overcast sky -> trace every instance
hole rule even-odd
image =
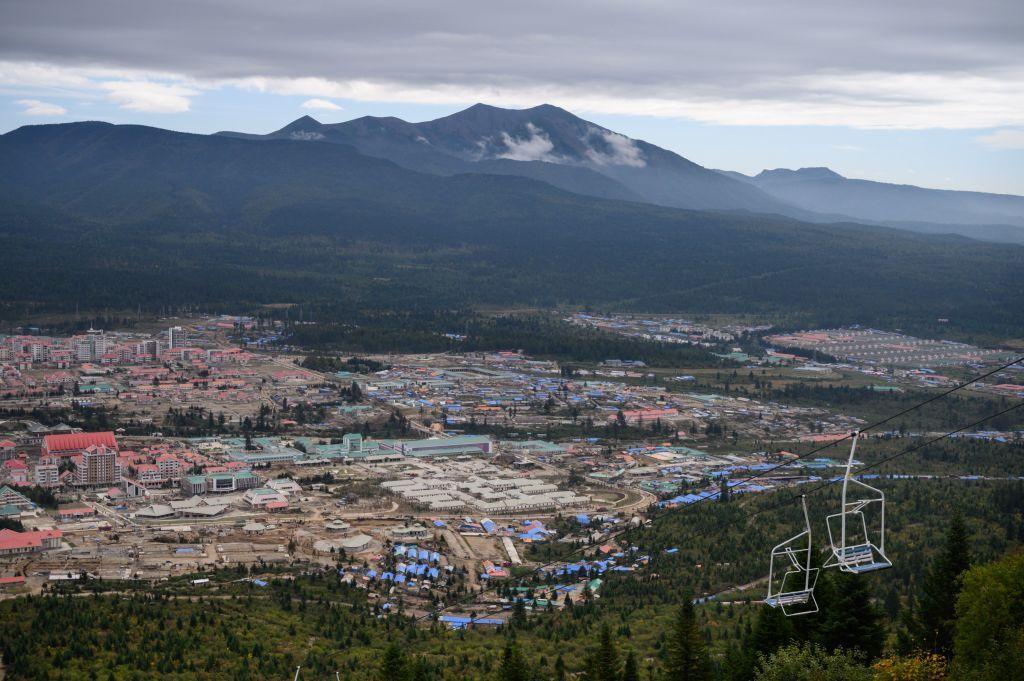
[[[0,5],[0,131],[27,124],[89,119],[142,123],[201,133],[224,129],[266,133],[307,112],[329,123],[370,113],[422,120],[447,114],[478,101],[517,108],[552,102],[605,126],[678,152],[703,165],[752,172],[765,168],[827,165],[849,176],[934,186],[1024,194],[1024,3],[1020,0],[816,0],[566,2],[522,0],[510,3],[393,0],[386,2],[223,0],[4,0]]]

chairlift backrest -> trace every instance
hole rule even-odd
[[[771,553],[768,592],[764,602],[771,607],[780,607],[786,616],[795,616],[809,614],[819,611],[813,593],[819,569],[812,567],[812,543],[811,530],[805,495],[801,499],[805,523],[804,530],[775,546]],[[784,564],[780,567],[776,566],[776,559]]]
[[[823,567],[837,567],[842,571],[859,574],[892,567],[885,553],[885,497],[883,492],[853,477],[852,470],[859,434],[854,432],[843,481],[840,512],[825,517],[832,553]],[[864,514],[866,509],[872,511],[877,508],[877,532],[874,521],[869,529],[868,517]],[[834,525],[837,520],[839,525],[838,541],[834,532]],[[850,500],[851,493],[861,491],[860,495]],[[872,541],[872,536],[876,536],[878,541]]]

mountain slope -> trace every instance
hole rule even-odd
[[[365,154],[385,158],[411,169],[439,174],[488,171],[485,164],[501,161],[505,173],[545,180],[557,187],[592,196],[641,200],[664,206],[698,209],[739,210],[807,217],[803,211],[774,198],[749,185],[700,166],[672,152],[638,140],[634,140],[580,118],[558,107],[547,104],[519,111],[478,104],[463,111],[425,123],[411,123],[392,117],[366,117],[327,126],[306,116],[265,137],[269,139],[289,139],[349,144]],[[219,135],[241,136],[237,133],[224,132]],[[538,163],[546,164],[542,175]]]
[[[501,305],[601,305],[648,310],[754,312],[831,323],[927,324],[942,316],[965,328],[1019,332],[1024,292],[1024,250],[858,225],[813,225],[779,217],[689,211],[586,197],[521,177],[474,174],[443,176],[420,173],[359,153],[347,145],[193,135],[137,126],[82,123],[25,127],[0,137],[0,270],[0,298],[9,309],[73,307],[76,300],[92,306],[133,307],[137,305],[197,303],[239,306],[295,301],[389,309]]]
[[[852,219],[872,221],[921,231],[936,232],[947,226],[945,231],[959,233],[978,238],[1024,242],[1024,197],[975,192],[940,190],[846,178],[827,168],[804,168],[797,170],[777,169],[763,171],[752,178],[738,173],[725,173],[731,178],[744,180],[777,198],[810,211],[848,216]]]

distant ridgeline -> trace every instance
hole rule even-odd
[[[921,332],[947,318],[943,333],[1001,338],[1021,335],[1024,313],[1024,247],[977,242],[960,237],[923,235],[876,226],[811,224],[776,215],[686,210],[572,193],[539,179],[510,175],[463,174],[446,176],[413,171],[346,145],[194,135],[137,126],[83,123],[24,127],[0,138],[0,319],[20,320],[33,311],[157,310],[167,304],[252,310],[269,303],[303,303],[321,311],[316,321],[344,320],[353,310],[422,311],[475,308],[579,306],[650,311],[753,312],[827,326],[856,322]]]

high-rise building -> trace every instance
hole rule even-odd
[[[135,353],[137,357],[144,357],[148,358],[155,357],[160,354],[162,343],[156,339],[150,339],[137,343],[135,346]]]
[[[178,326],[168,328],[168,340],[169,348],[173,350],[187,346],[187,339],[184,328]]]
[[[85,335],[76,336],[72,338],[72,348],[77,360],[81,362],[93,362],[99,360],[107,350],[108,342],[102,330],[90,328]]]
[[[60,486],[59,461],[57,457],[47,457],[45,456],[40,458],[35,470],[35,484],[45,488],[52,488]]]
[[[87,447],[82,454],[82,462],[77,471],[79,484],[86,486],[113,485],[117,482],[116,465],[116,451],[101,444]]]

